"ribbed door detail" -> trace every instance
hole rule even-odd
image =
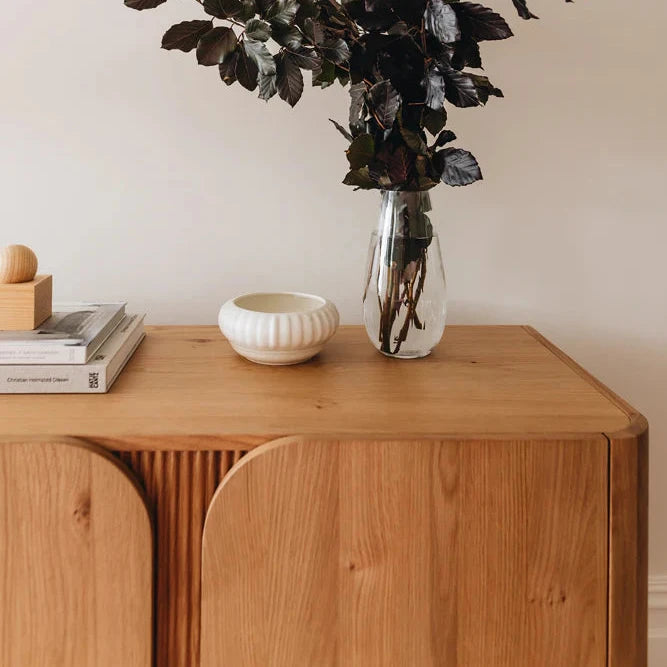
[[[221,451],[146,451],[116,452],[117,456],[133,471],[144,489],[151,507],[155,530],[156,576],[155,650],[156,664],[160,667],[198,667],[200,648],[201,551],[202,531],[207,509],[218,485],[230,469],[246,452],[225,450]]]

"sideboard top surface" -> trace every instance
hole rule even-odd
[[[247,448],[281,436],[310,435],[405,438],[517,434],[576,434],[620,431],[629,425],[633,411],[530,328],[518,326],[449,326],[439,347],[427,359],[408,361],[385,358],[373,349],[361,327],[342,327],[318,357],[305,365],[286,367],[262,367],[238,357],[215,327],[149,327],[144,341],[108,395],[0,395],[0,435],[5,436],[70,436],[87,438],[118,449],[143,448],[149,438],[151,448],[215,448],[217,440]]]

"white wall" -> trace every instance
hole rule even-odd
[[[220,303],[236,293],[264,288],[309,290],[333,297],[345,322],[358,322],[361,283],[367,242],[378,204],[375,194],[356,193],[339,184],[345,172],[344,142],[326,119],[346,117],[346,97],[340,88],[308,91],[294,112],[276,97],[267,106],[239,87],[225,88],[214,69],[197,67],[193,56],[159,50],[161,34],[174,21],[199,17],[201,10],[193,1],[173,0],[156,10],[139,13],[124,7],[121,1],[67,0],[42,4],[13,2],[0,21],[0,147],[0,244],[23,241],[38,250],[44,270],[53,271],[58,299],[128,299],[134,309],[148,310],[152,323],[213,323]],[[667,574],[667,533],[661,509],[667,505],[667,289],[666,160],[667,150],[664,27],[667,23],[665,0],[581,0],[572,6],[558,0],[532,0],[541,21],[526,23],[513,17],[510,0],[487,0],[513,20],[517,39],[485,45],[487,71],[507,96],[484,109],[452,113],[451,125],[481,162],[487,180],[467,189],[438,189],[434,197],[448,274],[452,322],[531,323],[649,416],[652,430],[650,567],[653,574]]]

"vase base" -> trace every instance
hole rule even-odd
[[[396,354],[386,352],[379,350],[384,356],[395,359],[406,359],[404,360],[423,358],[428,356],[431,354],[431,350],[425,351],[411,351],[409,350],[405,351],[401,351]]]

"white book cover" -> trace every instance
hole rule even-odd
[[[125,314],[125,303],[99,304],[54,304],[54,314],[38,328],[31,331],[0,331],[0,365],[13,364],[85,364],[120,323]]]
[[[106,393],[131,357],[144,337],[143,315],[127,315],[99,349],[97,353],[87,364],[57,365],[0,365],[0,393],[11,394],[38,393]]]

